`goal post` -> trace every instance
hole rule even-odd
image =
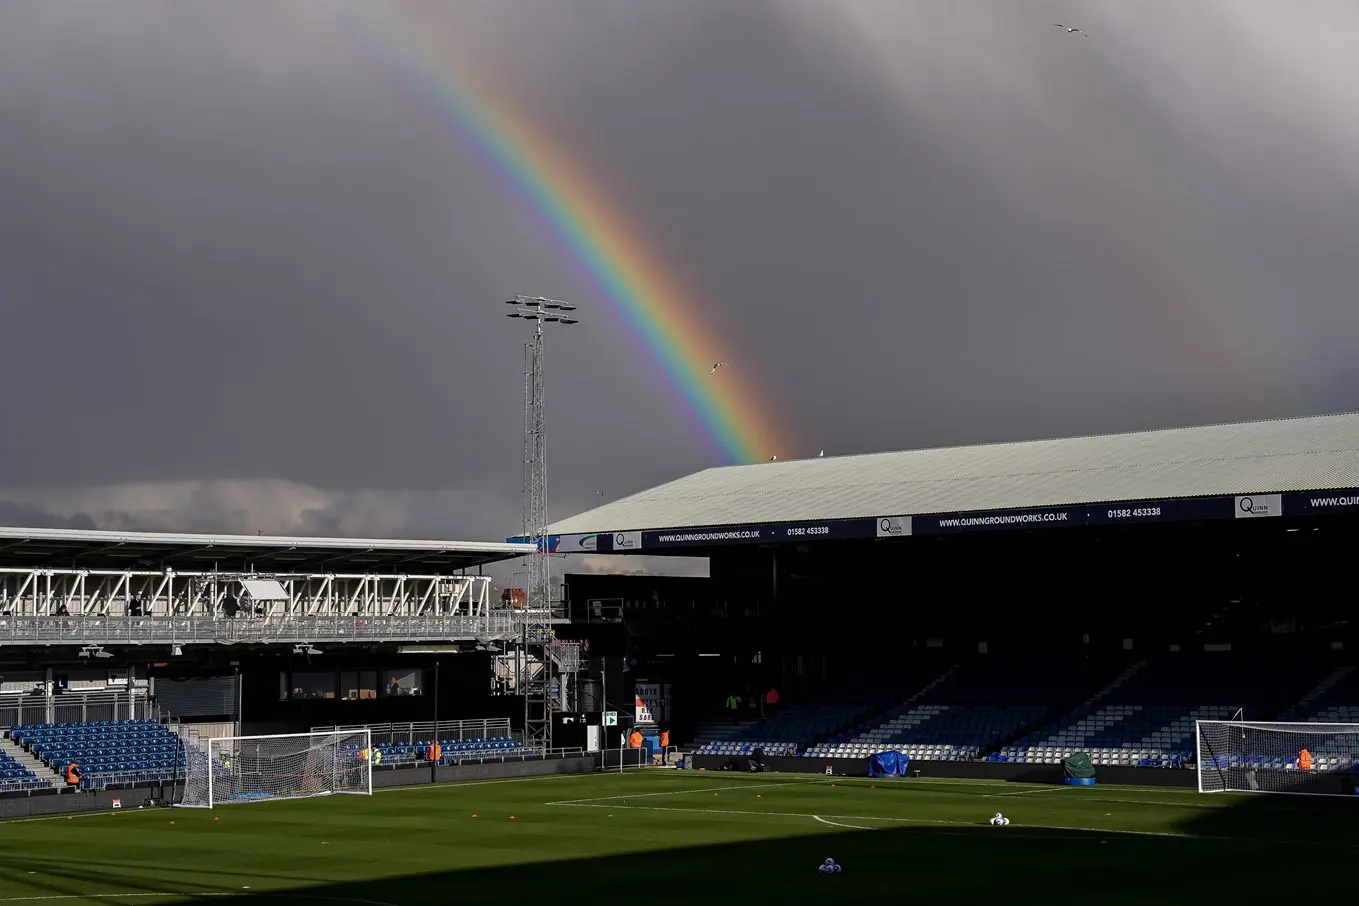
[[[216,737],[207,740],[205,747],[189,746],[186,752],[186,773],[180,806],[207,808],[243,802],[305,798],[333,794],[372,794],[371,733],[366,729],[294,734]]]
[[[1300,795],[1354,795],[1359,775],[1359,724],[1337,723],[1218,721],[1196,721],[1196,762],[1198,791],[1204,793],[1227,792],[1255,792]]]

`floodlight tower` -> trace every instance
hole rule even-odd
[[[526,591],[525,618],[521,647],[523,655],[515,681],[525,698],[524,742],[527,747],[551,748],[552,620],[553,616],[550,572],[551,556],[548,537],[546,435],[544,401],[544,327],[548,324],[573,325],[580,322],[572,315],[577,306],[551,299],[519,295],[505,302],[513,307],[507,317],[530,321],[533,326],[533,342],[526,348],[523,515],[525,536],[535,543],[535,552],[529,558],[529,579]],[[530,656],[535,654],[542,670],[534,680],[527,680]]]

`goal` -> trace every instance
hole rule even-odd
[[[371,794],[370,731],[356,730],[278,735],[219,737],[208,739],[205,748],[189,746],[186,753],[186,777],[180,806],[206,808],[243,802],[302,798],[341,793]]]
[[[1359,778],[1359,724],[1222,721],[1197,721],[1197,778],[1199,792],[1256,792],[1309,795],[1354,795],[1356,782]]]

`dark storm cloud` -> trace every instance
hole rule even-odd
[[[732,366],[757,385],[801,448],[781,456],[1114,430],[1355,408],[1359,308],[1351,303],[1359,225],[1358,66],[1344,39],[1359,27],[1359,12],[1346,2],[935,3],[528,0],[512,3],[405,3],[375,18],[439,32],[463,66],[537,119],[589,167],[688,287]],[[126,1],[112,6],[0,3],[0,305],[3,309],[0,482],[13,521],[89,520],[108,527],[501,537],[518,529],[522,335],[497,308],[513,292],[556,294],[584,305],[584,324],[549,341],[553,515],[562,515],[710,464],[707,447],[601,296],[377,49],[381,44],[327,3]],[[1093,37],[1072,39],[1050,26],[1074,15]]]

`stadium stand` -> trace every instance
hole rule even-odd
[[[1204,656],[1175,658],[1158,663],[1135,665],[1100,695],[1049,726],[1030,733],[990,756],[989,760],[1053,765],[1077,751],[1088,751],[1096,765],[1179,768],[1194,757],[1196,720],[1229,720],[1240,710],[1263,719],[1273,719],[1320,681],[1323,668],[1279,663],[1276,659],[1265,665],[1249,658]]]
[[[442,753],[441,763],[448,764],[477,759],[519,755],[529,752],[521,742],[511,737],[502,737],[466,739],[445,739],[440,741]],[[408,763],[424,759],[430,744],[429,739],[410,742],[380,742],[373,747],[382,755],[379,763],[389,765]]]
[[[899,751],[913,759],[955,761],[973,759],[1028,727],[1041,724],[1056,709],[1083,695],[1083,683],[1072,679],[1082,675],[1068,665],[997,660],[961,666],[928,689],[848,735],[813,746],[806,755],[820,757],[864,757],[886,750]]]
[[[1359,722],[1359,676],[1352,667],[1339,667],[1334,670],[1292,708],[1279,718],[1284,721],[1317,722]]]
[[[748,754],[759,748],[769,756],[796,755],[808,744],[831,736],[884,711],[938,678],[943,668],[933,664],[919,664],[907,668],[874,666],[832,684],[811,697],[805,704],[790,707],[764,720],[744,727],[725,739],[706,743],[696,750],[696,754],[733,755]]]
[[[9,792],[43,788],[49,785],[45,780],[41,779],[32,771],[7,753],[0,750],[0,792]]]
[[[83,775],[81,789],[100,789],[117,784],[172,781],[185,762],[184,743],[167,727],[152,719],[79,723],[40,724],[12,727],[10,737],[60,776],[72,761],[78,762]]]

